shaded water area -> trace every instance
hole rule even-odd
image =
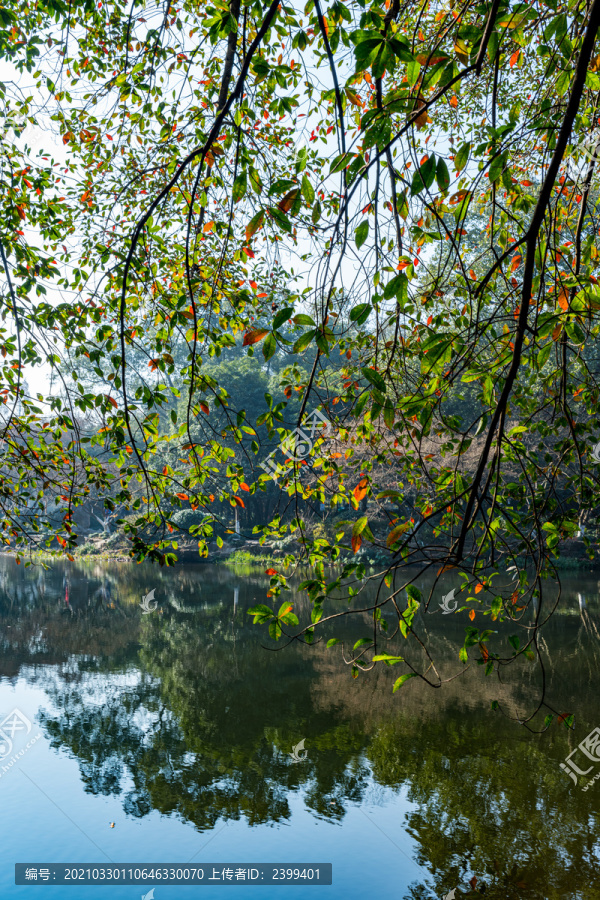
[[[548,701],[561,713],[576,713],[575,731],[556,724],[543,735],[533,735],[491,708],[491,700],[500,699],[513,714],[530,711],[540,692],[540,669],[524,661],[507,668],[503,684],[476,669],[436,691],[413,679],[392,695],[397,670],[383,666],[352,679],[338,647],[292,645],[276,653],[262,647],[270,642],[245,611],[265,599],[269,578],[262,571],[239,573],[209,565],[187,565],[168,570],[107,562],[25,569],[8,557],[0,558],[0,720],[16,708],[32,725],[30,734],[15,733],[13,750],[27,749],[9,766],[0,758],[0,896],[22,900],[37,887],[14,885],[15,862],[130,863],[333,863],[332,887],[268,887],[236,885],[236,896],[318,895],[340,898],[363,892],[407,900],[440,900],[456,889],[455,897],[518,898],[600,898],[600,780],[584,793],[559,766],[600,721],[598,702],[600,610],[598,574],[564,575],[561,607],[542,632]],[[426,621],[428,640],[443,670],[455,671],[466,621],[437,613]],[[38,887],[44,897],[140,898],[147,890],[137,886]],[[219,894],[219,887],[155,887],[155,899]],[[146,615],[138,603],[152,588],[158,607]],[[359,623],[347,624],[349,638],[365,633]],[[305,752],[296,763],[291,750],[303,740]]]

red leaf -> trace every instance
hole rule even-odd
[[[357,553],[362,543],[362,535],[356,535],[351,537],[351,545],[354,553]]]
[[[270,568],[266,570],[265,569],[265,574],[269,575],[270,576],[275,575],[277,574],[277,570],[273,569],[274,568]]]
[[[234,495],[231,499],[235,502],[234,503],[243,508],[245,508],[245,505],[243,501],[240,497]]]
[[[187,494],[183,493],[176,493],[176,495],[174,495],[183,501],[187,501],[189,499]]]
[[[205,402],[200,402],[200,407],[203,412],[207,415],[209,415],[210,411],[208,406]]]

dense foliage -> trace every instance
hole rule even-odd
[[[598,231],[595,173],[600,57],[596,43],[600,5],[559,0],[378,3],[309,0],[304,9],[282,3],[113,3],[9,0],[0,12],[1,59],[15,76],[3,86],[1,249],[5,280],[2,297],[2,533],[7,546],[58,546],[71,556],[79,541],[75,510],[91,498],[119,517],[135,558],[170,564],[176,559],[179,510],[198,512],[190,527],[204,556],[209,541],[231,529],[232,507],[267,540],[295,539],[288,564],[310,563],[311,621],[300,623],[289,604],[255,607],[274,639],[288,633],[310,642],[329,618],[328,597],[345,594],[351,612],[361,608],[365,546],[378,553],[379,599],[366,603],[373,629],[343,656],[355,675],[378,662],[405,666],[396,686],[416,675],[436,686],[455,673],[440,673],[414,620],[417,608],[434,610],[452,586],[461,614],[491,627],[468,625],[457,671],[476,661],[491,676],[521,654],[540,663],[541,711],[544,679],[537,638],[557,599],[545,590],[561,540],[575,536],[600,504],[597,443]],[[388,624],[390,610],[407,645],[403,658],[385,654]],[[270,598],[285,592],[290,566],[272,571]],[[412,583],[424,567],[438,576],[426,597]],[[46,393],[26,388],[36,366],[49,373]],[[316,409],[332,427],[306,436],[306,422]],[[289,453],[276,455],[278,470],[259,466],[286,436]],[[48,136],[32,148],[27,136],[34,124]]]

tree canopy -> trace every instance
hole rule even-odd
[[[600,67],[600,2],[434,0],[295,4],[250,2],[80,2],[8,0],[0,11],[0,54],[12,76],[0,88],[4,114],[0,248],[3,271],[0,381],[2,442],[1,527],[5,546],[53,548],[72,556],[80,540],[74,512],[91,497],[118,516],[134,557],[171,565],[177,558],[177,512],[198,512],[193,531],[201,554],[230,527],[227,510],[237,507],[263,539],[294,539],[294,550],[271,576],[270,598],[284,597],[279,612],[262,603],[253,612],[274,637],[313,641],[330,618],[366,609],[373,626],[345,658],[354,676],[376,664],[403,665],[396,687],[415,675],[438,687],[444,681],[415,622],[416,610],[434,611],[452,589],[456,615],[470,617],[456,672],[475,662],[490,676],[523,654],[540,665],[540,704],[530,714],[545,713],[539,631],[557,603],[555,559],[562,541],[582,531],[591,551],[590,517],[600,505],[598,403],[598,194],[595,183]],[[284,598],[290,572],[307,563],[311,616],[302,623]],[[390,629],[403,635],[403,656],[385,653]],[[376,600],[360,600],[365,577],[380,584]],[[44,373],[47,390],[28,388],[37,369]],[[340,592],[349,600],[344,613],[327,605]],[[377,571],[365,567],[366,547],[377,554]],[[426,569],[427,593],[412,583]],[[314,528],[314,510],[325,511],[325,524]],[[278,467],[260,466],[275,449]],[[30,146],[33,125],[46,135]]]

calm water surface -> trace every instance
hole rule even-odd
[[[241,574],[213,566],[184,566],[167,571],[115,562],[29,570],[0,557],[0,719],[16,708],[33,724],[29,735],[15,733],[13,753],[32,743],[12,765],[0,758],[0,898],[140,898],[148,889],[136,886],[78,887],[14,886],[14,862],[131,863],[333,863],[332,887],[236,887],[234,897],[325,896],[332,898],[373,895],[408,900],[439,900],[456,888],[456,898],[573,900],[600,898],[600,780],[586,792],[575,786],[558,765],[599,722],[600,605],[597,575],[565,576],[562,608],[542,634],[549,704],[560,713],[577,713],[575,733],[561,725],[538,737],[489,708],[499,698],[515,713],[529,711],[540,691],[540,669],[520,663],[508,669],[504,685],[478,671],[434,691],[414,679],[395,695],[390,691],[397,672],[391,668],[351,678],[337,648],[291,646],[279,652],[266,651],[267,636],[252,625],[246,609],[265,598],[269,578],[261,572]],[[466,623],[439,615],[427,617],[427,633],[438,658],[454,670]],[[155,887],[155,900],[220,895],[221,887]],[[154,587],[158,610],[144,616],[138,600]],[[290,751],[304,739],[307,758],[295,764]]]

